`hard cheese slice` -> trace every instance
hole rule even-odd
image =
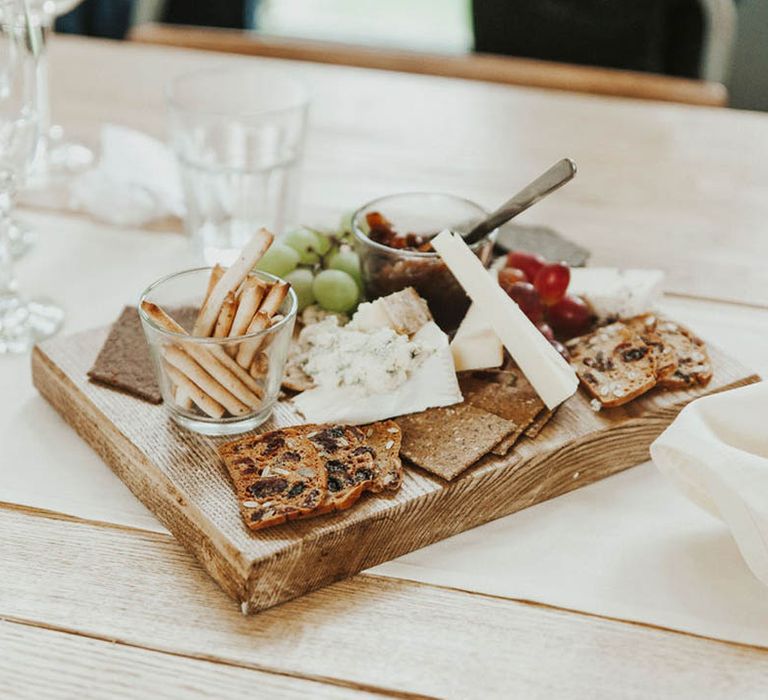
[[[475,304],[479,306],[487,317],[490,326],[502,342],[548,408],[553,409],[576,392],[579,383],[575,372],[486,271],[482,264],[460,237],[446,230],[442,232],[432,240],[432,245]]]
[[[485,318],[481,307],[476,304],[472,304],[466,314],[450,346],[457,372],[498,367],[503,363],[503,347],[501,341],[488,324]]]

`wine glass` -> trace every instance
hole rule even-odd
[[[30,183],[36,186],[45,185],[50,179],[75,174],[91,164],[94,158],[93,152],[82,144],[64,140],[64,132],[60,126],[51,124],[47,42],[54,22],[57,16],[67,13],[79,4],[83,0],[27,0],[30,20],[42,36],[41,49],[35,56],[36,76],[36,106],[39,130],[34,160],[30,175]]]
[[[63,321],[63,313],[59,307],[47,301],[22,299],[17,292],[10,238],[11,220],[16,184],[31,164],[35,154],[39,125],[35,107],[35,58],[42,40],[39,28],[31,21],[26,0],[0,0],[0,353],[23,352],[35,342],[56,332]]]

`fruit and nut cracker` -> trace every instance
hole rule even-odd
[[[703,342],[682,325],[651,314],[646,314],[607,325],[568,343],[572,363],[583,385],[605,407],[621,406],[656,386],[672,389],[707,384],[712,376],[712,366]]]
[[[597,329],[592,333],[569,342],[567,347],[571,355],[571,361],[583,385],[604,407],[616,407],[626,403],[656,386],[657,365],[654,353],[636,332],[623,322],[617,322]]]
[[[219,450],[235,486],[242,516],[247,527],[255,531],[291,520],[316,516],[350,508],[365,491],[397,490],[402,482],[402,467],[399,456],[401,430],[394,421],[383,421],[366,426],[306,425],[276,430],[260,435],[250,435],[220,446]]]

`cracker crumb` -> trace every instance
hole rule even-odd
[[[591,409],[595,412],[599,412],[601,410],[602,406],[599,400],[597,399],[593,399],[590,401],[590,405]]]

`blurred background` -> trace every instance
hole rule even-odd
[[[386,67],[387,52],[404,51],[443,57],[469,56],[474,52],[681,77],[726,85],[730,107],[768,111],[768,0],[528,0],[215,0],[87,0],[55,22],[57,31],[113,38],[176,44],[242,52],[274,54],[276,46],[290,57],[365,65],[371,62],[372,48],[380,49],[379,67]],[[302,40],[314,51],[326,49],[329,57],[301,56]],[[211,38],[199,33],[205,27],[213,28]],[[175,34],[158,33],[158,27],[175,30]],[[358,54],[349,53],[349,47],[362,49]],[[337,49],[342,60],[332,60]],[[233,32],[239,33],[234,45]]]

